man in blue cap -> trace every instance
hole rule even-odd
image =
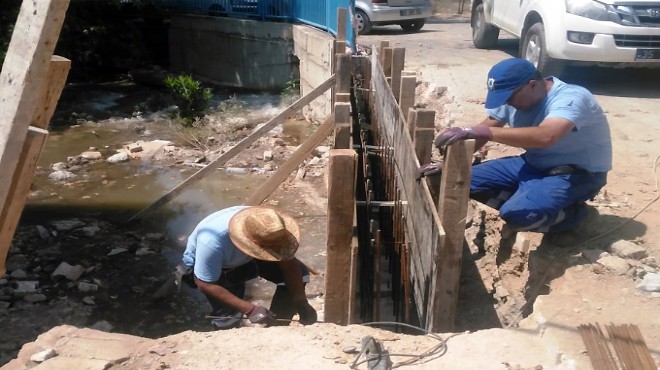
[[[486,161],[473,167],[470,194],[471,198],[499,210],[500,215],[513,231],[532,231],[548,233],[562,232],[579,228],[590,212],[585,202],[595,196],[606,183],[607,173],[612,167],[612,150],[609,126],[603,111],[590,92],[582,87],[565,83],[555,77],[544,78],[528,60],[511,57],[491,67],[487,81],[488,92],[485,104],[487,118],[472,128],[452,127],[440,133],[433,143],[440,149],[459,140],[475,139],[478,149],[490,141],[526,149],[522,155]]]

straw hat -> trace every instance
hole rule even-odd
[[[229,232],[230,238],[236,247],[246,254],[258,260],[271,261],[277,261],[288,260],[294,257],[299,245],[300,232],[298,224],[291,216],[281,211],[269,207],[256,206],[242,209],[232,217],[229,223]]]

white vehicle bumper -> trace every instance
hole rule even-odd
[[[395,23],[402,21],[414,19],[427,18],[432,16],[432,6],[430,5],[422,7],[418,6],[412,7],[403,7],[377,6],[375,4],[371,14],[369,14],[370,20],[374,23]]]
[[[660,64],[660,27],[636,27],[624,26],[611,22],[599,22],[572,15],[567,15],[565,24],[557,25],[558,30],[552,37],[546,34],[548,38],[547,50],[550,56],[557,59],[564,59],[578,61],[610,63],[643,64]],[[585,32],[594,34],[593,42],[587,45],[571,42],[566,38],[569,31]],[[626,42],[616,42],[615,34],[619,40],[628,36],[641,37],[649,41],[647,45],[630,45]],[[653,54],[655,59],[635,59],[639,49],[645,49]]]

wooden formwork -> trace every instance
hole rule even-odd
[[[371,125],[384,139],[392,158],[398,191],[395,203],[402,208],[406,248],[409,253],[405,270],[411,286],[411,294],[421,323],[427,330],[436,332],[453,330],[457,304],[461,259],[468,202],[471,161],[474,145],[473,141],[459,142],[448,148],[442,178],[439,189],[430,188],[428,182],[416,180],[417,169],[421,164],[430,162],[434,128],[435,111],[414,108],[416,78],[414,72],[404,70],[405,50],[401,48],[392,48],[387,41],[381,43],[368,60],[363,57],[353,57],[352,65],[360,65],[364,86],[353,85],[353,94],[358,89],[367,90],[370,102]],[[345,88],[336,87],[334,105],[337,125],[335,131],[335,148],[344,150],[332,153],[329,169],[328,228],[328,262],[326,274],[325,321],[343,324],[354,322],[353,313],[355,301],[356,262],[355,229],[355,181],[346,181],[355,178],[354,151],[345,151],[354,145],[350,138],[356,137],[353,131],[364,127],[364,122],[354,122],[356,114],[350,111],[351,105],[346,103]],[[345,70],[346,56],[337,53],[337,81],[346,81],[349,72]],[[353,218],[353,223],[348,222],[348,217]]]

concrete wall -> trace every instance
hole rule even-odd
[[[176,72],[190,73],[199,78],[224,86],[269,91],[281,91],[291,79],[299,77],[301,86],[301,93],[306,94],[331,76],[333,36],[308,26],[284,23],[264,22],[242,19],[218,18],[202,16],[173,16],[169,32],[170,58],[171,69]],[[303,109],[303,113],[310,122],[322,122],[331,112],[331,93],[327,92]]]
[[[294,53],[299,59],[301,94],[305,95],[326,80],[332,75],[332,67],[333,45],[334,37],[329,34],[308,26],[300,25],[293,25]],[[308,121],[315,122],[321,122],[332,112],[331,99],[331,92],[329,91],[322,96],[318,98],[303,109],[303,113]]]
[[[291,25],[282,23],[260,22],[242,19],[218,18],[202,16],[178,16],[172,18],[169,34],[170,52],[170,64],[173,71],[191,73],[201,78],[209,80],[224,86],[261,90],[280,91],[294,75],[297,62],[293,54],[293,38]]]

